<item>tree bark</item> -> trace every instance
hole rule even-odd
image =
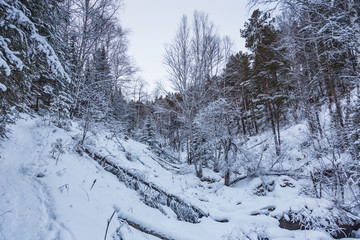
[[[225,170],[225,175],[224,179],[225,183],[225,186],[230,186],[231,182],[230,181],[230,174],[229,157],[229,153],[231,148],[231,144],[232,144],[231,140],[225,140],[224,145],[224,152]]]

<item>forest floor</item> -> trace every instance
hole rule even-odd
[[[204,172],[205,177],[212,181],[200,181],[194,174],[191,166],[167,162],[152,152],[147,146],[132,140],[117,137],[108,131],[102,130],[87,140],[87,146],[110,159],[115,163],[165,191],[180,198],[204,211],[209,216],[200,218],[198,223],[179,221],[177,215],[168,207],[153,208],[144,203],[144,196],[128,187],[86,154],[80,155],[74,150],[75,142],[81,131],[75,122],[68,131],[56,127],[41,118],[24,115],[22,119],[12,126],[9,138],[2,142],[0,152],[0,240],[20,239],[25,240],[42,239],[81,240],[104,239],[108,220],[115,210],[116,214],[110,221],[107,238],[131,240],[154,239],[158,238],[140,231],[126,223],[125,219],[172,239],[196,240],[228,239],[332,239],[328,234],[320,230],[286,230],[279,227],[279,219],[289,212],[309,211],[314,219],[327,218],[332,212],[333,206],[331,202],[324,199],[315,199],[304,194],[304,187],[308,183],[285,176],[271,176],[260,178],[247,178],[229,187],[224,186],[220,175],[209,170]],[[63,153],[53,151],[56,143],[60,143]]]

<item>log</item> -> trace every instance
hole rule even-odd
[[[208,215],[199,208],[188,203],[176,196],[172,194],[166,192],[159,187],[154,184],[147,182],[143,179],[135,175],[131,172],[129,170],[125,169],[106,159],[106,157],[101,156],[97,153],[94,153],[87,148],[83,146],[82,149],[86,154],[95,160],[101,165],[108,171],[115,175],[121,180],[121,173],[140,183],[155,191],[163,196],[167,198],[166,205],[172,209],[178,216],[179,220],[183,220],[194,223],[198,222],[197,218],[208,217]],[[182,219],[182,217],[179,213],[179,205],[190,209],[196,215],[185,219]],[[172,200],[175,204],[170,204]]]
[[[156,237],[163,240],[174,240],[176,239],[166,236],[165,236],[161,233],[155,230],[147,228],[141,225],[123,217],[120,217],[119,215],[118,219],[123,221],[127,223],[130,226],[142,232]]]

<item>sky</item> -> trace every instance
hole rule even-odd
[[[137,66],[141,69],[140,76],[148,83],[147,90],[151,92],[155,89],[157,82],[162,82],[166,87],[171,84],[164,82],[167,75],[163,62],[163,58],[166,44],[171,44],[180,23],[181,18],[185,13],[191,22],[194,10],[203,11],[209,15],[209,19],[213,22],[221,36],[228,35],[234,43],[234,52],[241,50],[245,50],[245,42],[240,36],[240,29],[243,28],[245,21],[249,18],[251,13],[247,6],[247,0],[125,0],[125,5],[121,13],[120,18],[121,24],[126,28],[130,29],[130,33],[128,37],[130,45],[129,48],[129,54],[134,57]]]

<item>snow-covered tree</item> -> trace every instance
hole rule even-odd
[[[273,133],[275,149],[277,154],[279,155],[281,142],[279,128],[280,114],[283,101],[287,98],[280,87],[281,83],[280,78],[281,74],[287,70],[286,61],[281,54],[282,50],[279,43],[279,32],[274,25],[274,19],[271,19],[269,13],[263,13],[259,10],[255,10],[248,22],[245,23],[245,28],[241,31],[242,37],[246,38],[246,47],[252,51],[253,62],[252,71],[252,81],[253,89],[258,91],[255,96],[254,101],[260,109],[263,109],[264,116],[270,123],[271,129]]]
[[[174,40],[166,49],[165,59],[164,61],[169,75],[169,79],[173,86],[174,90],[178,92],[180,101],[176,102],[180,109],[178,118],[186,129],[187,159],[188,163],[192,164],[192,149],[189,144],[193,143],[194,129],[194,119],[197,112],[216,97],[214,89],[217,83],[216,78],[224,64],[224,49],[229,45],[222,41],[220,35],[216,32],[214,23],[210,21],[208,15],[202,12],[194,11],[193,26],[188,25],[187,17],[183,16]]]
[[[0,10],[2,17],[0,21],[0,70],[2,77],[2,83],[8,88],[3,94],[2,108],[4,114],[5,122],[9,122],[9,118],[15,111],[25,111],[32,105],[37,105],[39,99],[45,96],[53,96],[58,91],[65,88],[71,81],[69,77],[57,55],[57,53],[51,45],[46,37],[41,35],[43,31],[42,26],[39,22],[35,22],[31,17],[36,8],[27,8],[33,6],[30,1],[25,4],[21,1],[16,0],[14,1],[0,1]]]
[[[203,138],[199,139],[208,145],[205,147],[212,147],[212,152],[221,151],[217,153],[218,159],[214,159],[214,170],[217,171],[222,170],[224,174],[225,185],[229,186],[231,182],[231,176],[232,166],[236,158],[235,152],[237,151],[236,140],[236,120],[238,113],[232,105],[224,99],[220,98],[210,104],[199,112],[195,120],[196,125],[199,130],[198,135]],[[194,161],[195,168],[199,170],[200,166],[198,165],[203,163],[204,159],[200,159],[200,162]]]
[[[154,122],[150,116],[149,115],[146,119],[143,127],[142,134],[140,137],[140,141],[141,141],[147,144],[151,147],[158,147],[159,144],[158,143],[156,134],[155,129]]]

